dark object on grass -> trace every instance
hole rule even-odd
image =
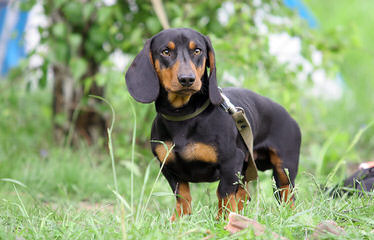
[[[360,191],[364,191],[368,192],[374,190],[374,166],[370,168],[364,169],[360,169],[357,171],[352,175],[345,180],[343,185],[347,188],[353,188]]]
[[[374,191],[374,162],[368,162],[360,165],[360,169],[358,170],[353,174],[349,177],[345,179],[341,186],[337,186],[333,188],[330,192],[333,197],[338,197],[344,194],[352,195],[352,194],[356,193],[360,195],[360,196],[365,192],[369,192]]]
[[[126,74],[126,81],[129,92],[138,101],[144,103],[155,102],[157,115],[153,123],[151,134],[152,141],[151,145],[153,154],[157,157],[162,167],[162,172],[169,183],[177,199],[176,212],[172,217],[172,221],[179,215],[191,213],[191,199],[189,182],[207,182],[220,181],[217,192],[219,206],[218,217],[228,209],[232,211],[241,210],[246,200],[250,199],[246,190],[238,183],[238,173],[246,177],[246,173],[250,154],[231,116],[221,106],[223,98],[217,84],[216,73],[216,62],[213,47],[208,37],[191,29],[180,28],[165,30],[147,40],[142,50],[133,61]],[[294,186],[294,181],[297,174],[301,141],[301,133],[298,125],[283,107],[267,98],[259,95],[249,90],[236,88],[225,88],[222,92],[231,101],[234,106],[239,107],[244,111],[252,128],[253,138],[253,155],[257,169],[264,171],[272,168],[277,186],[280,190],[282,199],[293,199],[290,191],[290,186]],[[287,167],[289,175],[286,174]]]

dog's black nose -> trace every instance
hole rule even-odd
[[[189,87],[193,84],[195,80],[195,76],[191,74],[192,75],[178,75],[178,80],[180,84],[184,87]]]

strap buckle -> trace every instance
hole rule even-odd
[[[231,115],[235,113],[236,111],[237,113],[237,108],[234,106],[226,95],[224,95],[221,88],[219,88],[221,96],[223,100],[223,101],[220,105],[223,110],[227,112]]]

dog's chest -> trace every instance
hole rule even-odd
[[[157,145],[155,151],[158,158],[161,164],[164,163],[164,168],[171,172],[181,180],[191,182],[209,182],[218,180],[219,176],[219,172],[218,153],[215,146],[205,143],[192,141],[185,145],[182,145],[168,141],[163,144]]]
[[[155,148],[155,152],[160,162],[165,162],[165,164],[182,162],[187,163],[195,162],[197,161],[207,163],[214,164],[218,162],[218,152],[216,147],[212,144],[205,143],[196,141],[183,141],[181,144],[177,141],[165,141],[165,142],[157,144]]]
[[[176,152],[182,160],[188,162],[195,161],[199,161],[207,163],[217,163],[218,159],[218,155],[216,147],[214,145],[201,142],[191,142],[184,146],[179,146],[176,148]]]
[[[207,182],[219,180],[219,172],[222,155],[222,146],[226,146],[222,142],[222,132],[212,130],[216,127],[208,117],[200,118],[195,121],[177,122],[161,122],[152,129],[152,139],[159,140],[163,142],[152,143],[153,152],[162,165],[164,162],[164,168],[182,180],[192,182]]]

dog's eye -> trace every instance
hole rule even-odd
[[[197,48],[194,50],[194,55],[200,55],[201,53],[201,49]]]
[[[165,49],[160,53],[164,56],[170,56],[170,50],[169,49]]]

